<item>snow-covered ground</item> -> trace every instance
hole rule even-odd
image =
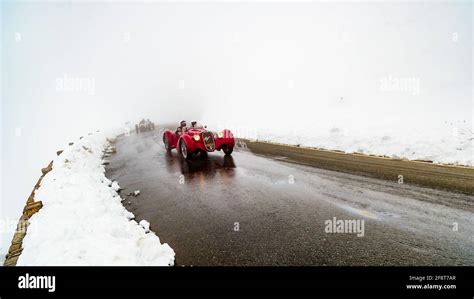
[[[267,126],[244,126],[223,122],[219,124],[211,124],[210,129],[230,128],[239,137],[255,140],[310,147],[332,150],[338,150],[348,153],[359,153],[411,160],[426,160],[441,164],[451,164],[469,166],[474,166],[474,134],[471,125],[463,121],[456,123],[444,123],[436,128],[426,129],[414,127],[407,129],[395,127],[387,127],[360,128],[338,125],[300,125],[293,123],[284,123],[285,127],[276,125],[272,128]]]
[[[460,131],[456,134],[450,134],[434,136],[427,136],[422,133],[406,135],[394,134],[394,132],[374,132],[374,134],[362,134],[359,132],[353,132],[349,129],[335,127],[317,135],[308,130],[303,130],[286,135],[278,134],[278,132],[263,132],[256,137],[260,140],[312,147],[334,150],[339,150],[349,153],[357,152],[372,155],[389,156],[387,157],[415,160],[426,160],[442,164],[452,164],[474,166],[473,148],[473,139],[474,135],[467,129]]]
[[[8,249],[6,249],[2,247],[0,247],[0,266],[3,265],[4,259],[5,261],[5,256],[7,253]]]
[[[53,170],[46,175],[34,198],[43,202],[43,208],[31,218],[27,234],[23,243],[23,251],[18,261],[18,265],[156,265],[163,266],[174,265],[174,250],[167,244],[161,244],[159,237],[148,229],[149,224],[144,220],[140,225],[133,219],[134,215],[125,209],[121,203],[122,199],[117,192],[120,186],[105,177],[105,168],[102,164],[103,150],[109,146],[105,133],[95,133],[76,141],[54,160]]]

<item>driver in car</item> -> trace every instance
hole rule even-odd
[[[185,132],[187,130],[187,126],[186,121],[185,122],[184,120],[180,122],[180,126],[178,127],[176,132],[177,134],[181,134]]]

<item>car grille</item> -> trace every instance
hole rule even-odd
[[[205,130],[202,134],[203,142],[205,147],[207,151],[214,151],[215,149],[215,144],[212,132],[206,131]]]

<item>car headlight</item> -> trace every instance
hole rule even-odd
[[[218,132],[217,135],[218,138],[223,138],[224,137],[224,133],[222,132]]]
[[[193,138],[195,141],[199,141],[200,140],[200,136],[196,134],[196,135],[193,136]]]

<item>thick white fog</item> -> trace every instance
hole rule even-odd
[[[119,128],[129,121],[131,125],[144,116],[156,122],[177,122],[183,119],[196,119],[206,123],[253,129],[293,130],[298,127],[319,129],[346,128],[365,134],[371,130],[394,130],[410,132],[414,127],[433,135],[442,127],[461,125],[472,129],[472,5],[471,1],[450,3],[375,3],[290,3],[183,3],[83,3],[75,2],[25,3],[3,2],[1,8],[2,132],[1,185],[2,248],[8,244],[11,231],[5,233],[5,224],[14,224],[41,170],[67,142],[97,129]]]

